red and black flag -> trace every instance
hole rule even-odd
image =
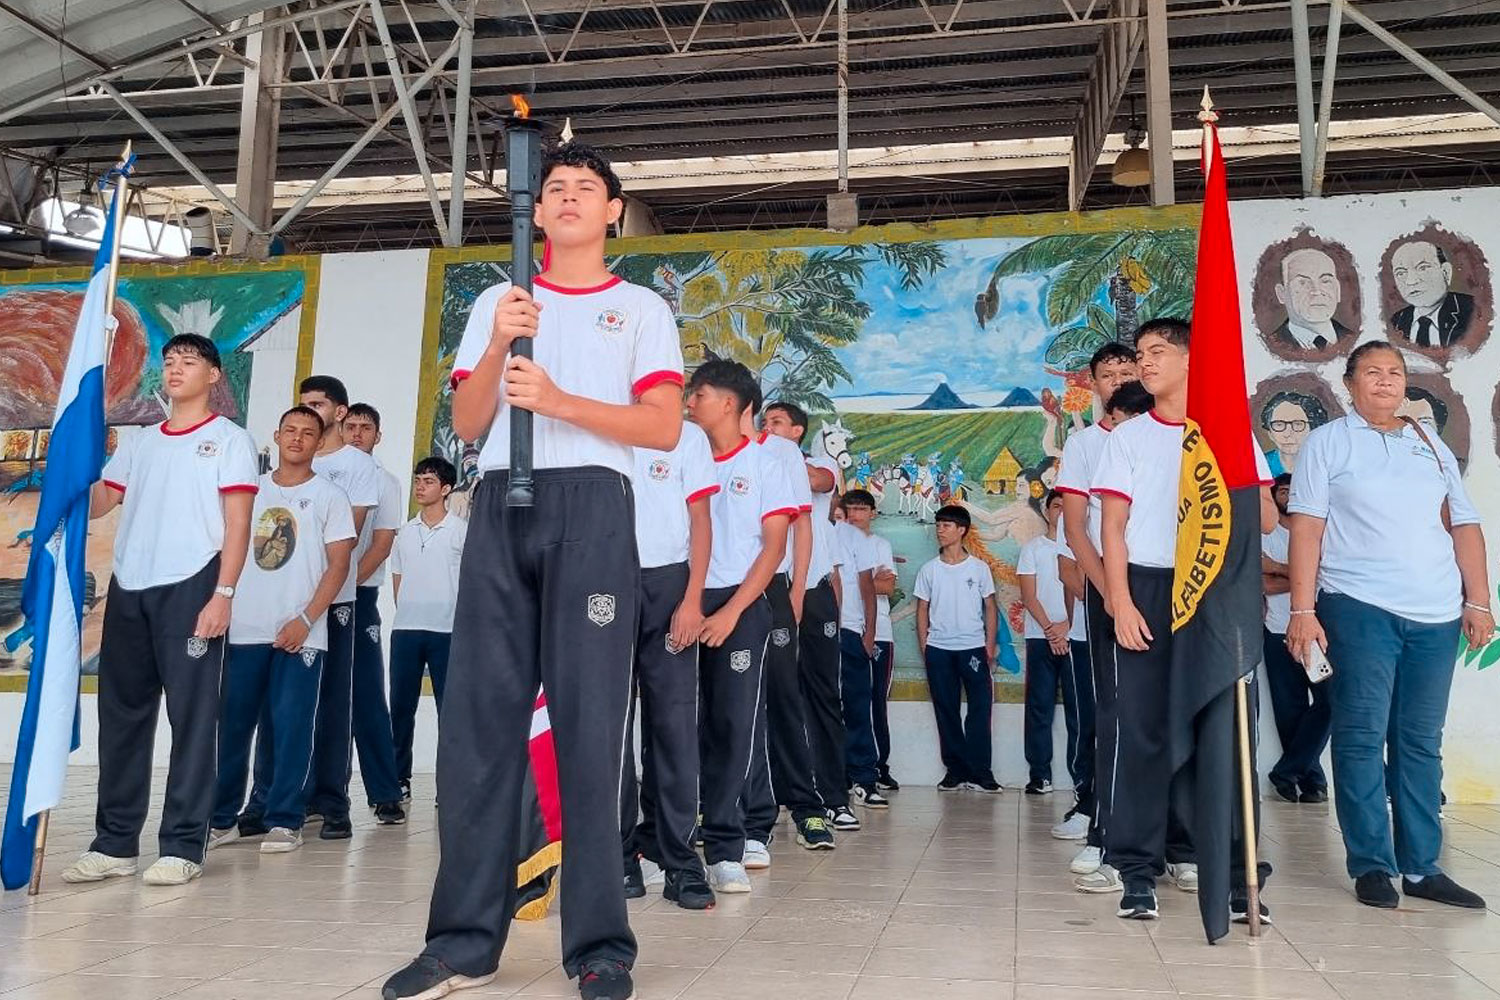
[[[1210,102],[1205,91],[1203,159],[1206,187],[1199,239],[1187,403],[1179,493],[1177,545],[1173,587],[1169,746],[1174,770],[1185,769],[1179,778],[1190,791],[1190,824],[1199,864],[1199,902],[1205,933],[1211,943],[1229,932],[1228,902],[1237,826],[1235,683],[1254,671],[1262,656],[1262,612],[1260,488],[1263,484],[1251,428],[1242,343],[1239,287],[1234,258],[1224,165]]]
[[[517,893],[515,917],[522,920],[539,920],[544,918],[557,892],[558,869],[561,861],[561,811],[554,740],[544,694],[536,701],[529,742],[530,765],[523,791],[523,809],[527,812],[523,858],[517,866]]]

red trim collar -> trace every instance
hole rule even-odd
[[[158,426],[161,432],[169,436],[179,436],[189,434],[205,426],[220,416],[216,413],[210,413],[210,415],[202,421],[187,428],[174,430],[168,427],[168,421],[164,421]]]
[[[1185,426],[1185,421],[1171,421],[1166,419],[1159,415],[1154,408],[1148,412],[1151,417],[1159,423],[1166,426],[1179,427]]]
[[[607,281],[596,286],[585,288],[576,288],[560,286],[540,277],[533,278],[533,285],[561,294],[578,296],[593,294],[607,290],[621,283],[623,279],[617,276],[613,276]]]
[[[727,461],[732,458],[745,448],[750,442],[749,437],[742,437],[741,441],[733,448],[724,454],[715,456],[714,461],[721,462]]]

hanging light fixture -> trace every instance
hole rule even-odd
[[[77,199],[77,206],[68,212],[63,219],[63,228],[71,235],[78,237],[88,236],[98,231],[102,224],[102,216],[97,206],[98,200],[92,182],[87,178],[80,189]]]
[[[1151,163],[1148,151],[1140,147],[1146,138],[1146,133],[1136,116],[1135,99],[1132,95],[1130,122],[1123,136],[1128,148],[1119,155],[1112,166],[1111,179],[1115,185],[1123,187],[1140,187],[1149,185],[1151,181]]]

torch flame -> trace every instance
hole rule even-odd
[[[531,108],[530,104],[524,96],[518,93],[514,93],[509,96],[513,106],[513,117],[520,119],[529,119]]]

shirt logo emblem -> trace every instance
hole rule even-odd
[[[664,481],[670,476],[671,470],[671,465],[668,460],[659,458],[652,461],[649,466],[648,473],[652,480],[660,482]]]
[[[627,317],[622,310],[615,308],[606,308],[599,313],[596,319],[596,330],[606,336],[615,336],[621,333],[625,325]]]
[[[214,440],[205,440],[199,442],[196,449],[196,454],[202,458],[211,458],[215,456],[219,453],[219,448],[218,443]]]
[[[310,668],[314,666],[318,655],[318,651],[308,647],[304,647],[301,651],[301,659],[305,667]]]
[[[613,595],[605,594],[595,594],[589,596],[587,603],[587,617],[594,624],[602,628],[613,622],[615,618],[616,608],[616,600]]]
[[[790,643],[790,633],[788,629],[784,628],[777,628],[772,631],[771,635],[774,645],[778,647],[787,647]]]
[[[372,624],[368,626],[365,631],[370,641],[378,644],[380,641],[380,626]]]
[[[747,672],[751,664],[751,655],[749,650],[738,650],[730,653],[729,663],[730,667],[734,672],[741,673]]]
[[[831,621],[824,623],[823,634],[828,638],[834,638],[837,634],[837,624]]]
[[[347,626],[351,619],[351,608],[347,605],[342,605],[334,609],[334,616],[340,626]]]
[[[737,496],[746,496],[750,490],[750,482],[747,477],[741,476],[733,476],[729,484],[730,492]]]
[[[193,659],[200,659],[208,652],[208,640],[195,636],[187,639],[186,650],[186,654]]]

